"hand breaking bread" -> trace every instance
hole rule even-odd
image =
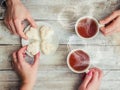
[[[54,37],[54,30],[53,30],[49,27],[44,25],[36,29],[31,27],[29,29],[26,33],[26,34],[28,37],[29,42],[28,45],[27,52],[34,56],[35,55],[40,51],[42,51],[43,54],[48,55],[49,55],[55,52],[57,48],[57,46],[55,46],[53,42],[54,40],[53,35]]]

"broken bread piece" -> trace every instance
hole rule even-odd
[[[51,39],[54,33],[54,32],[50,27],[46,26],[42,26],[40,29],[40,35],[42,40],[47,40]]]
[[[46,41],[42,41],[41,44],[41,48],[42,52],[46,55],[49,55],[55,52],[55,46],[53,44],[49,43]]]
[[[32,55],[36,55],[40,50],[40,45],[39,41],[35,41],[31,43],[30,43],[27,48],[27,51]]]
[[[40,37],[37,29],[36,29],[32,27],[30,27],[30,29],[26,32],[26,36],[30,39],[39,40],[39,36]]]

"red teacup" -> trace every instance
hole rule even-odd
[[[90,66],[90,58],[88,54],[82,50],[78,49],[74,49],[76,50],[73,50],[68,54],[67,61],[68,66],[73,72],[78,73],[82,73],[87,72]]]
[[[78,20],[76,23],[75,28],[76,34],[80,37],[85,38],[89,39],[87,38],[92,38],[96,36],[98,34],[99,30],[100,27],[104,25],[100,25],[97,20],[98,19],[93,18],[95,17],[86,16],[84,17],[82,17],[79,19]]]

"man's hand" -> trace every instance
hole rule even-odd
[[[114,33],[112,32],[116,32],[120,31],[120,10],[116,10],[118,11],[115,11],[109,16],[103,20],[100,21],[100,25],[101,24],[105,25],[105,27],[102,27],[101,30],[102,31],[104,35],[108,35]]]
[[[11,32],[12,33],[18,35],[23,38],[25,39],[29,39],[28,38],[23,32],[24,26],[23,21],[26,20],[30,23],[32,27],[36,27],[36,25],[34,21],[30,15],[28,11],[19,0],[7,0],[6,4],[7,2],[7,8],[4,21],[7,27]]]
[[[32,65],[26,62],[25,59],[25,51],[27,48],[27,46],[24,47],[20,49],[20,50],[13,53],[13,60],[12,65],[15,70],[21,78],[22,80],[22,85],[20,90],[32,90],[32,89],[34,85],[36,80],[38,67],[39,62],[39,58],[40,54],[39,52],[38,54],[34,56],[34,63]]]
[[[102,77],[103,77],[103,74],[101,70],[97,68],[92,68],[87,74],[84,80],[80,86],[78,90],[99,90],[100,85]]]

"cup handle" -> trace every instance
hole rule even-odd
[[[87,73],[91,70],[88,69],[84,72]]]
[[[99,28],[106,26],[102,24],[97,25],[99,26]]]
[[[95,66],[91,64],[90,66],[89,69],[87,69],[85,72],[86,73],[87,73],[91,70],[89,70],[91,68],[95,67]]]

